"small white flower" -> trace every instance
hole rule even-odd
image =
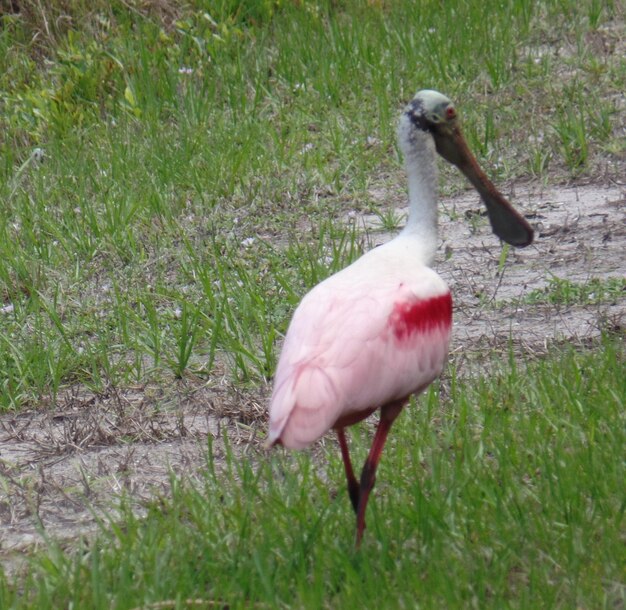
[[[249,238],[245,238],[241,243],[242,246],[248,248],[246,247],[250,247],[255,241],[255,238],[253,237],[247,237]]]
[[[184,67],[179,68],[178,73],[180,74],[189,75],[193,73],[193,68],[182,66]]]
[[[174,309],[173,314],[176,320],[177,319],[181,319],[182,315],[182,310],[180,307],[176,307],[178,308]]]

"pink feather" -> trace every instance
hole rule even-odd
[[[324,281],[307,294],[296,311],[289,327],[277,369],[271,402],[269,443],[280,442],[288,448],[303,448],[320,438],[342,418],[353,415],[357,421],[382,405],[407,397],[423,389],[441,373],[447,354],[451,328],[451,302],[449,290],[441,278],[430,268],[416,263],[404,253],[398,259],[394,242],[373,250],[349,267]]]

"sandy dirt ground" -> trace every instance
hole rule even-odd
[[[216,462],[224,452],[223,434],[240,454],[259,455],[269,388],[240,392],[222,374],[199,386],[181,382],[168,388],[144,387],[108,391],[96,396],[76,388],[57,398],[54,408],[0,416],[0,562],[10,573],[20,565],[20,559],[52,536],[66,543],[95,530],[98,512],[112,509],[121,493],[129,495],[140,511],[142,502],[159,493],[168,493],[170,473],[201,477],[210,436]],[[587,343],[605,330],[623,331],[626,311],[626,292],[598,305],[527,304],[523,297],[534,290],[545,288],[553,277],[582,283],[594,278],[623,277],[626,273],[626,186],[541,187],[534,185],[515,186],[506,193],[537,228],[535,244],[523,250],[510,250],[504,268],[500,261],[501,248],[487,226],[477,194],[469,190],[460,197],[443,199],[440,228],[441,242],[436,268],[451,286],[455,302],[455,322],[451,358],[459,368],[470,370],[481,354],[510,345],[527,354],[542,354],[553,342]],[[389,238],[374,215],[355,218],[373,246]]]

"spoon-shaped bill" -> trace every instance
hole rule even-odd
[[[469,180],[479,193],[486,206],[493,232],[502,240],[516,247],[524,247],[533,242],[533,229],[524,217],[518,212],[513,207],[496,188],[481,169],[469,148],[458,126],[455,126],[449,134],[434,133],[435,142],[438,153],[448,161],[458,167]]]

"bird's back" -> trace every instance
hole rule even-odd
[[[441,373],[447,355],[451,326],[452,305],[449,290],[441,278],[431,269],[420,264],[390,243],[366,254],[352,265],[321,283],[304,297],[290,324],[276,372],[274,390],[270,406],[270,442],[280,442],[289,448],[302,448],[318,439],[341,419],[357,421],[377,408],[422,390]]]

